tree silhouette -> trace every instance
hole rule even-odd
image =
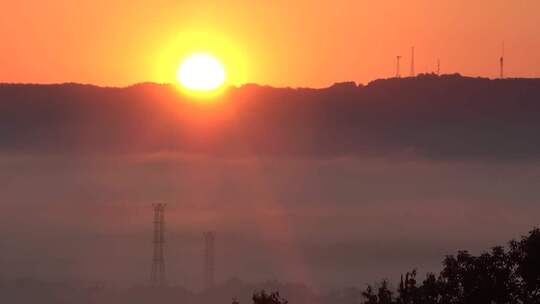
[[[417,273],[416,268],[410,272],[405,273],[405,277],[401,275],[400,283],[398,289],[398,296],[396,302],[400,304],[409,304],[418,303],[420,300],[420,291],[416,284],[416,277]]]
[[[442,302],[441,290],[442,282],[437,278],[435,274],[431,273],[428,273],[425,279],[420,287],[419,286],[420,292],[420,303],[431,304],[436,304]]]
[[[536,228],[527,235],[523,237],[518,241],[514,240],[510,242],[510,249],[509,256],[510,264],[514,271],[513,278],[514,278],[517,291],[517,298],[523,302],[521,303],[540,303],[540,229]]]
[[[264,290],[260,290],[262,291],[256,292],[253,294],[252,299],[254,304],[288,304],[288,301],[280,296],[279,292],[274,292],[269,294]]]
[[[428,273],[419,286],[416,278],[418,272],[414,270],[401,276],[397,290],[397,295],[394,300],[387,281],[383,280],[376,294],[369,284],[362,294],[366,304],[477,304],[504,304],[509,303],[540,304],[540,229],[534,229],[528,235],[523,237],[518,241],[510,241],[508,250],[500,246],[494,247],[488,252],[475,256],[466,251],[458,251],[456,255],[446,256],[443,262],[443,268],[439,274]]]
[[[369,285],[368,285],[365,291],[362,292],[362,296],[364,297],[366,301],[363,303],[368,304],[377,304],[379,303],[377,295],[374,292],[373,288]]]
[[[378,304],[389,304],[393,303],[392,300],[392,293],[390,290],[388,285],[389,285],[387,280],[383,280],[380,285],[378,289],[378,293],[377,295],[379,300]]]

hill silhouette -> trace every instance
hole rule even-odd
[[[70,153],[85,154],[118,153],[202,153],[220,156],[297,157],[330,158],[343,156],[392,155],[438,159],[460,159],[503,160],[536,159],[540,156],[540,143],[535,139],[540,130],[540,79],[516,79],[494,80],[464,77],[457,75],[422,75],[412,78],[377,80],[365,85],[344,82],[324,89],[290,88],[275,88],[250,84],[230,89],[213,102],[195,101],[181,94],[175,86],[145,83],[123,88],[108,88],[76,84],[41,85],[25,84],[0,84],[0,151],[6,153]]]

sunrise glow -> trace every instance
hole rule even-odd
[[[177,81],[186,89],[197,92],[210,92],[219,89],[225,83],[226,77],[225,69],[221,62],[210,54],[200,53],[196,53],[186,58],[179,67],[177,73]]]
[[[0,0],[0,180],[3,186],[0,192],[0,303],[62,303],[136,304],[171,303],[216,304],[509,304],[540,304],[540,152],[540,25],[540,0],[420,0],[174,1]]]

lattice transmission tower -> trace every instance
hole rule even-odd
[[[153,204],[154,216],[153,227],[154,225],[153,238],[153,255],[151,273],[150,277],[151,285],[158,287],[164,286],[166,282],[165,275],[164,245],[165,244],[164,231],[165,230],[164,213],[166,204],[159,203]]]
[[[204,290],[208,290],[214,287],[215,281],[215,232],[205,232],[204,235],[205,244],[204,257]]]

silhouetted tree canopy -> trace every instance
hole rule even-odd
[[[253,302],[253,304],[288,304],[288,301],[280,296],[279,292],[267,293],[266,291],[262,290],[258,292],[255,292],[252,298]]]
[[[392,294],[388,289],[388,283],[385,279],[381,282],[376,296],[372,286],[368,286],[363,293],[364,303],[375,304],[385,304],[389,303],[404,304],[493,304],[513,303],[534,304],[540,303],[540,230],[536,228],[527,235],[518,240],[509,241],[508,249],[498,246],[477,256],[472,255],[466,251],[458,251],[456,255],[448,255],[443,261],[443,268],[439,274],[428,273],[421,284],[417,286],[416,269],[401,276],[396,297],[392,299]]]

